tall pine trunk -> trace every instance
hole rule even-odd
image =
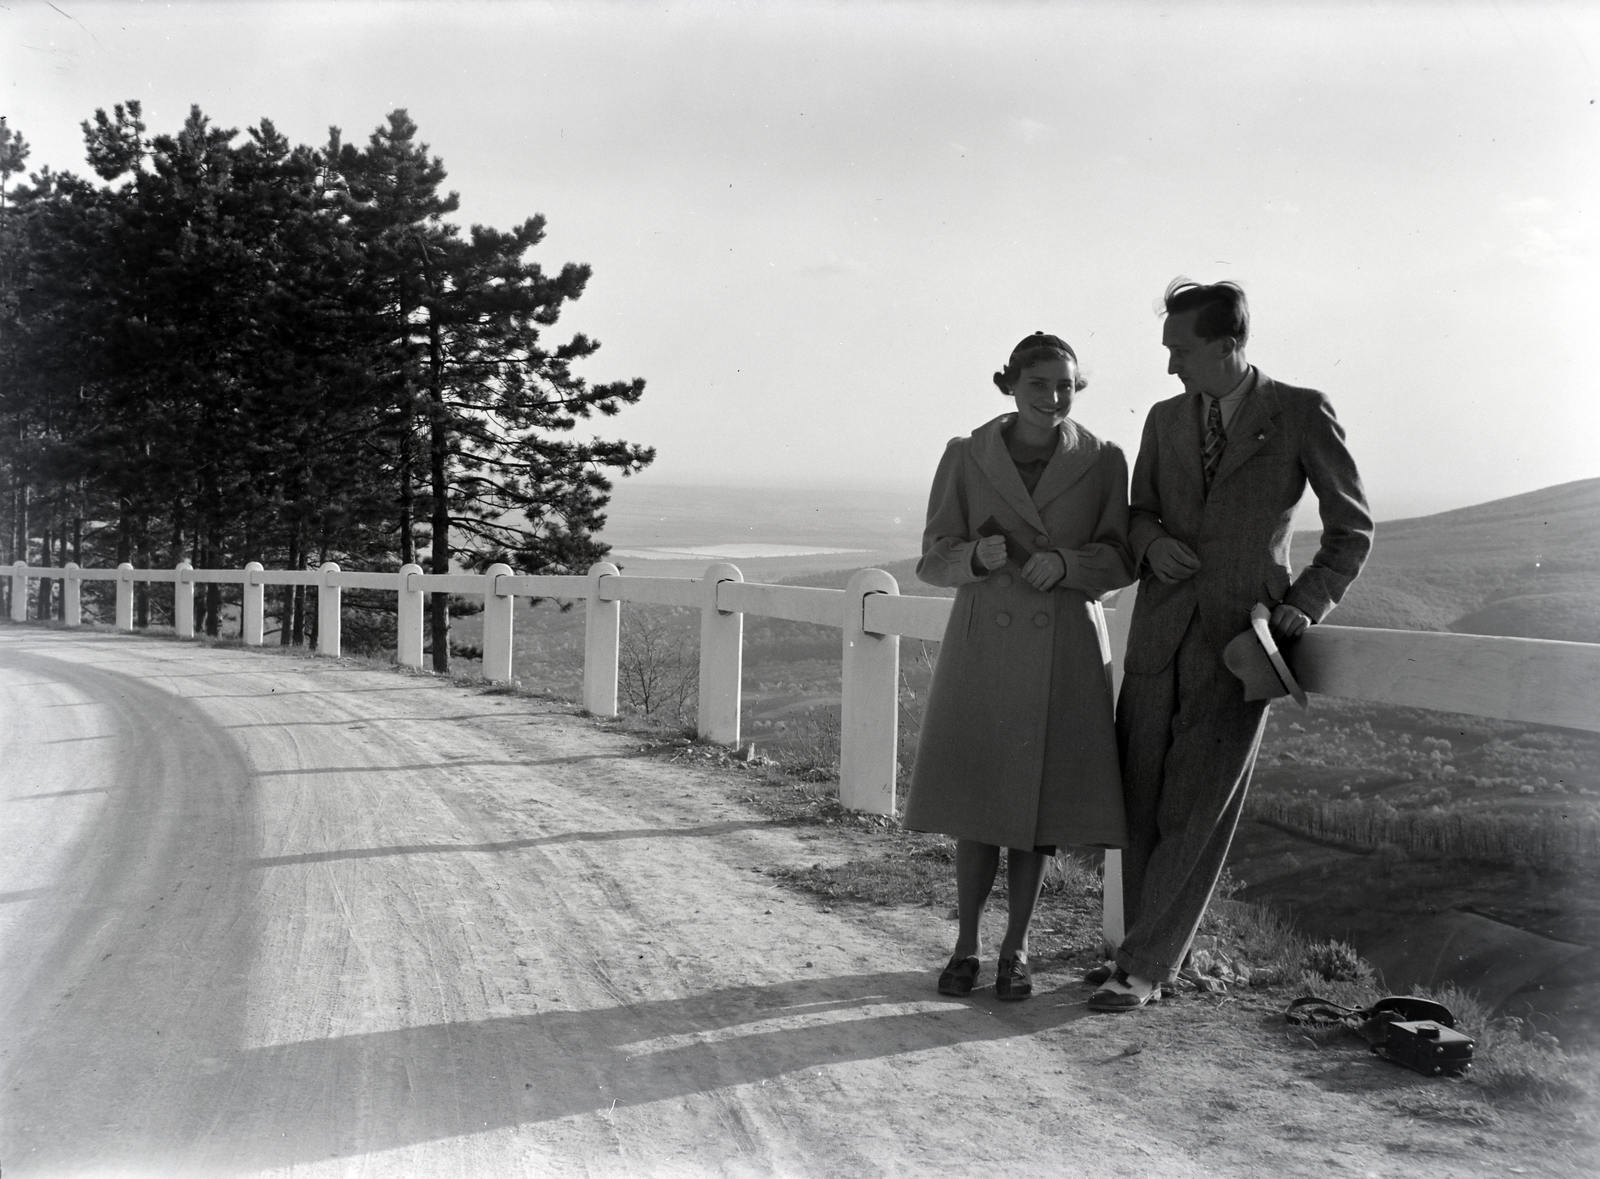
[[[283,597],[280,620],[280,646],[289,646],[296,641],[296,591],[299,587],[288,585],[283,587]],[[292,570],[298,569],[300,562],[300,526],[298,522],[291,528],[287,550],[286,568]]]
[[[221,586],[215,582],[207,584],[205,597],[206,607],[205,633],[212,638],[220,635]],[[219,527],[214,520],[209,526],[206,542],[207,554],[207,567],[216,568],[221,554],[221,541]]]
[[[429,351],[430,469],[432,500],[432,541],[431,570],[435,573],[448,573],[450,565],[450,519],[447,482],[449,441],[443,397],[443,361],[439,327],[430,309],[429,330]],[[436,672],[447,673],[450,667],[448,594],[436,593],[431,596],[430,617],[433,668]]]
[[[408,377],[403,416],[403,425],[398,447],[399,479],[399,531],[401,564],[408,564],[416,562],[415,521],[415,493],[413,475],[413,402]]]
[[[149,540],[148,518],[141,514],[137,521],[136,544],[134,565],[140,569],[150,569],[152,562]],[[135,626],[140,629],[148,628],[150,620],[150,583],[136,581],[134,585],[135,601]]]

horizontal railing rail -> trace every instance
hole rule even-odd
[[[345,571],[332,562],[313,570],[266,570],[256,561],[239,570],[195,570],[186,562],[169,570],[13,566],[10,571],[12,620],[27,620],[30,579],[60,579],[67,626],[81,625],[81,584],[87,580],[115,582],[115,626],[133,630],[133,587],[136,582],[174,584],[174,629],[180,638],[194,638],[194,585],[223,583],[242,586],[241,640],[247,645],[263,644],[264,586],[307,586],[317,589],[317,645],[320,655],[339,656],[342,589],[387,591],[397,594],[397,662],[417,669],[423,665],[424,593],[483,596],[483,676],[492,682],[512,680],[513,600],[522,595],[586,601],[583,704],[594,715],[617,716],[621,603],[693,607],[701,612],[698,731],[705,741],[739,745],[743,616],[752,615],[832,627],[841,631],[840,802],[863,813],[893,814],[898,770],[900,638],[940,641],[953,605],[952,598],[900,595],[894,577],[879,569],[858,570],[844,590],[745,582],[734,565],[714,564],[699,579],[625,575],[610,563],[598,563],[585,575],[518,575],[501,563],[479,573],[428,574],[414,564],[389,573]],[[1293,651],[1296,671],[1308,693],[1600,732],[1600,645],[1530,639],[1325,626],[1308,631]],[[1135,592],[1130,587],[1105,602],[1113,692],[1118,687]],[[1120,856],[1111,852],[1106,869],[1106,938],[1113,945],[1121,939]]]

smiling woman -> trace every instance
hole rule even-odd
[[[1127,467],[1119,448],[1096,438],[1068,417],[1080,381],[1075,350],[1059,337],[1037,332],[1018,343],[993,382],[1015,401],[1016,409],[949,443],[934,479],[918,576],[933,585],[958,589],[929,693],[903,825],[955,837],[959,927],[953,955],[937,985],[943,994],[968,995],[980,976],[980,921],[998,869],[1000,847],[1008,848],[1008,924],[996,967],[996,994],[1001,999],[1022,1000],[1032,993],[1027,937],[1046,862],[1060,844],[1121,848],[1126,838],[1107,664],[1108,638],[1097,598],[1134,580],[1127,540]]]

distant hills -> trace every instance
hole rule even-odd
[[[924,488],[760,488],[662,484],[641,477],[617,480],[606,511],[607,519],[601,538],[617,548],[687,547],[749,543],[831,547],[903,554],[918,551],[927,495]]]
[[[1600,643],[1600,482],[1599,478],[1562,484],[1508,498],[1428,516],[1378,523],[1373,554],[1360,578],[1327,621],[1338,625],[1470,633]],[[898,561],[883,566],[898,579],[902,592],[926,595],[950,593],[923,585],[914,575],[915,561]],[[1298,569],[1310,560],[1318,545],[1317,531],[1302,531],[1292,537],[1292,559]],[[843,587],[850,574],[847,570],[804,578],[804,584]]]
[[[1372,558],[1329,622],[1341,625],[1458,632],[1600,643],[1600,479],[1587,479],[1430,516],[1379,523]],[[1292,553],[1296,565],[1309,561],[1317,546],[1319,534],[1308,530],[1294,535]]]

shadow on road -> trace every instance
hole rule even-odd
[[[741,820],[691,827],[632,828],[610,831],[574,832],[512,840],[470,844],[419,844],[388,847],[337,850],[255,859],[247,862],[246,867],[263,868],[390,856],[438,853],[491,853],[518,850],[561,843],[606,842],[630,839],[700,837],[711,837],[749,829],[764,829],[785,825],[772,820]]]
[[[464,758],[450,761],[387,766],[373,765],[318,766],[269,770],[253,770],[253,776],[260,778],[275,777],[368,774],[390,774],[414,771],[447,770],[470,768],[533,768],[605,760],[623,760],[634,755],[627,753],[597,753],[536,760],[489,760]]]
[[[401,1029],[237,1051],[216,1044],[195,1073],[166,1091],[184,1107],[187,1128],[228,1127],[226,1142],[205,1135],[164,1138],[134,1127],[169,1124],[165,1115],[147,1122],[139,1109],[138,1061],[117,1062],[126,1072],[125,1108],[101,1111],[96,1120],[121,1127],[83,1125],[51,1152],[57,1164],[125,1162],[220,1174],[287,1166],[726,1089],[838,1064],[920,1052],[970,1042],[1026,1036],[1086,1017],[1084,1005],[1044,994],[1027,1004],[939,1000],[933,993],[931,974],[918,971],[836,976],[711,991],[691,997],[573,1012],[561,1011]]]

